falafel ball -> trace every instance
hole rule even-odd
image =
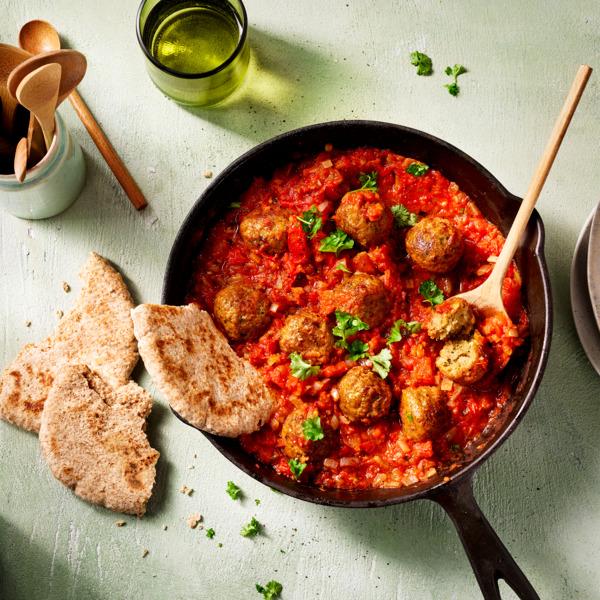
[[[469,303],[462,298],[454,297],[447,300],[435,307],[431,315],[427,324],[427,329],[429,337],[435,340],[441,341],[451,338],[469,335],[475,326],[475,315]]]
[[[234,282],[221,289],[215,296],[214,305],[214,314],[230,340],[236,341],[245,340],[258,337],[267,327],[270,321],[269,306],[269,300],[263,291],[251,285],[240,282]]]
[[[485,348],[483,338],[476,332],[473,337],[466,339],[460,339],[447,341],[441,350],[436,360],[436,366],[444,376],[458,383],[465,385],[470,385],[475,383],[481,379],[487,372],[489,365],[489,359],[488,354]]]
[[[326,320],[322,317],[308,310],[303,309],[287,317],[281,330],[279,342],[281,350],[287,354],[296,352],[302,355],[303,359],[312,364],[325,364],[334,346],[334,339]]]
[[[355,190],[344,195],[333,218],[339,228],[348,234],[362,246],[367,247],[383,243],[391,234],[393,226],[393,216],[390,210],[380,199],[378,193],[367,190]]]
[[[400,414],[404,436],[415,441],[422,441],[426,439],[430,439],[444,431],[450,425],[450,412],[447,406],[445,393],[437,386],[420,386],[403,388],[400,405]]]
[[[286,250],[287,240],[287,220],[285,216],[277,212],[268,212],[261,208],[251,212],[243,218],[240,224],[240,233],[244,241],[248,244],[266,252],[272,254],[280,254]]]
[[[356,366],[349,370],[341,380],[338,387],[339,397],[339,407],[343,414],[351,421],[359,421],[367,423],[374,419],[385,416],[389,413],[392,397],[391,391],[387,383],[370,368],[365,366]]]
[[[335,433],[331,428],[327,426],[323,420],[320,420],[324,436],[321,440],[310,440],[305,436],[303,425],[306,420],[315,418],[320,416],[317,409],[309,406],[303,406],[293,410],[284,421],[281,432],[281,436],[284,442],[284,452],[286,456],[304,463],[311,461],[318,461],[324,459],[327,455],[332,450]]]
[[[355,273],[336,286],[332,291],[332,298],[337,308],[358,317],[372,328],[381,325],[388,315],[390,310],[390,303],[387,290],[381,280],[376,276],[364,273]]]
[[[410,229],[406,237],[406,249],[410,257],[419,267],[435,273],[443,273],[452,270],[463,255],[463,236],[450,220],[439,217],[425,217]]]

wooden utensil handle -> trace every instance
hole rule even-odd
[[[504,246],[496,263],[493,274],[488,280],[494,279],[502,281],[515,253],[536,203],[569,125],[593,69],[587,65],[580,65],[568,95],[563,106],[534,175],[507,237]]]
[[[134,207],[138,210],[142,209],[147,206],[147,202],[142,192],[108,139],[95,119],[84,101],[75,89],[68,97],[74,109],[90,135],[95,144],[127,195]]]

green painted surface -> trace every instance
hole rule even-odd
[[[130,279],[137,301],[158,301],[167,254],[182,217],[209,182],[202,175],[207,168],[217,173],[242,152],[277,133],[310,123],[341,118],[368,118],[399,122],[440,136],[474,156],[515,193],[523,194],[577,66],[583,61],[600,67],[600,5],[594,0],[567,2],[404,1],[394,2],[248,0],[253,55],[247,82],[226,107],[189,111],[166,100],[148,80],[134,34],[135,1],[72,2],[66,0],[5,1],[0,22],[0,42],[14,41],[20,25],[32,18],[47,18],[60,28],[70,44],[87,54],[90,68],[80,90],[148,197],[151,207],[141,214],[132,210],[69,106],[61,111],[86,153],[89,180],[79,201],[63,215],[46,222],[25,222],[0,214],[0,359],[4,365],[23,343],[45,337],[56,323],[55,311],[72,306],[78,268],[92,248],[114,261]],[[161,452],[156,493],[146,517],[115,528],[118,516],[80,501],[53,479],[41,457],[36,437],[0,422],[0,596],[4,599],[259,599],[253,584],[274,578],[284,583],[283,599],[478,599],[474,578],[452,526],[439,508],[425,502],[379,510],[349,511],[307,505],[272,492],[235,470],[198,434],[176,421],[158,397],[149,425],[150,439]],[[570,313],[567,276],[577,233],[599,196],[600,86],[594,74],[541,198],[556,307],[554,343],[546,378],[522,426],[478,474],[475,492],[493,524],[544,599],[599,598],[600,580],[600,386],[577,341]],[[461,96],[453,99],[442,86],[448,79],[441,70],[458,61],[470,70],[460,78]],[[435,75],[417,78],[407,56],[416,48],[433,57]],[[186,526],[186,517],[197,510],[217,533],[212,540]],[[254,515],[266,525],[265,535],[252,540],[239,537],[239,528]],[[234,503],[224,492],[230,478],[243,488],[247,499]],[[177,491],[183,483],[196,490],[190,498]],[[155,392],[141,367],[137,379]],[[64,294],[62,281],[73,284],[74,293]]]

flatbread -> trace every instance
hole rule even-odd
[[[155,465],[160,453],[151,447],[145,433],[146,418],[151,411],[152,398],[145,390],[132,381],[115,389],[85,365],[65,365],[58,374],[45,402],[39,434],[42,452],[54,476],[81,498],[114,511],[141,516],[145,513],[147,502],[151,495],[156,473]]]
[[[129,292],[120,274],[103,258],[95,253],[91,253],[80,275],[83,286],[73,309],[64,316],[53,335],[39,343],[26,345],[0,378],[0,417],[28,430],[38,431],[44,402],[56,376],[65,365],[74,363],[85,364],[98,373],[110,384],[116,386],[126,383],[138,359],[137,351],[130,314],[133,303]]]
[[[227,437],[235,437],[258,430],[269,418],[274,407],[274,399],[258,371],[249,363],[235,354],[222,334],[215,326],[209,314],[194,304],[179,307],[145,304],[139,306],[132,311],[135,332],[141,357],[156,386],[167,399],[173,409],[191,425],[208,432]]]

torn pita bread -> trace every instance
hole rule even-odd
[[[54,476],[83,499],[111,510],[140,516],[145,513],[147,502],[151,495],[159,452],[151,448],[145,433],[146,418],[152,409],[152,397],[133,381],[115,389],[85,365],[66,365],[59,372],[44,404],[39,435],[43,454]]]
[[[274,407],[274,399],[259,372],[248,362],[238,357],[215,326],[210,316],[194,304],[180,307],[146,304],[139,306],[132,311],[135,335],[138,341],[139,352],[154,383],[177,413],[190,424],[205,431],[227,437],[235,437],[258,430],[269,418]]]
[[[98,373],[110,384],[116,386],[126,383],[138,359],[130,313],[133,303],[128,290],[120,274],[103,258],[93,252],[89,257],[81,273],[83,286],[73,309],[64,316],[53,335],[42,342],[26,345],[0,378],[0,417],[28,430],[38,431],[43,406],[54,379],[66,364],[85,364]]]

